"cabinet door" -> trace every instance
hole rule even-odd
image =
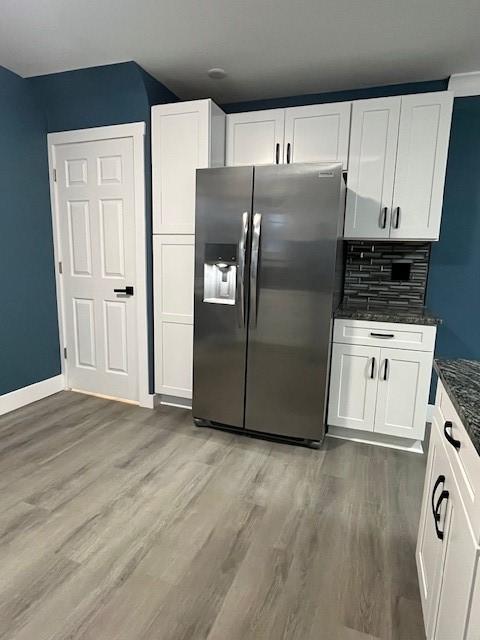
[[[435,623],[441,576],[443,555],[443,541],[437,536],[432,506],[432,501],[436,502],[439,498],[449,475],[449,464],[437,424],[435,420],[432,424],[420,520],[416,551],[416,560],[424,621],[428,639],[432,638],[432,627]],[[441,520],[438,524],[441,531],[444,527],[445,513],[445,506],[440,514]],[[442,475],[445,476],[445,482],[440,481]]]
[[[391,210],[392,204],[401,97],[390,97],[377,99],[362,100],[353,103],[347,183],[347,194],[344,236],[352,238],[385,238],[389,236]]]
[[[454,479],[452,474],[451,480],[446,487],[449,492],[446,518],[447,522],[444,540],[445,552],[437,615],[434,636],[435,640],[463,640],[467,627],[472,591],[474,587],[474,578],[478,552],[477,546],[472,534],[469,521]],[[477,629],[477,638],[480,637],[480,630]]]
[[[157,235],[153,237],[154,261],[154,319],[155,341],[155,392],[185,398],[192,398],[193,334],[193,294],[194,272],[194,237],[187,235]]]
[[[432,362],[432,353],[410,350],[381,348],[375,424],[375,432],[413,439],[423,439],[425,429]]]
[[[438,239],[440,226],[453,100],[453,95],[448,92],[432,92],[434,93],[411,95],[402,97],[392,217],[391,222],[391,237],[399,239]]]
[[[201,100],[156,106],[152,108],[152,183],[153,205],[153,232],[157,234],[180,233],[193,234],[195,218],[195,191],[196,169],[209,166],[210,100]]]
[[[328,411],[328,425],[346,427],[366,431],[373,431],[374,424],[378,366],[380,355],[379,348],[334,343],[332,351],[329,406]]]
[[[337,103],[325,104],[286,109],[285,122],[285,162],[341,162],[345,171],[347,167],[350,128],[351,102]]]
[[[474,588],[471,601],[471,608],[469,617],[468,630],[466,636],[466,640],[478,640],[480,635],[480,554],[477,557],[477,563],[476,574],[474,578]]]
[[[226,166],[276,164],[283,164],[284,115],[285,109],[270,110],[233,114],[227,115],[226,150]]]

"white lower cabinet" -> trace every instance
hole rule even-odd
[[[440,426],[441,416],[436,406],[433,420],[416,553],[418,575],[427,640],[478,640],[480,636],[478,601],[479,593],[479,553],[478,538],[474,534],[468,514],[461,496],[460,486],[467,478],[457,476],[451,464],[450,453]]]
[[[155,353],[155,393],[190,399],[192,395],[193,327],[194,240],[194,235],[154,235],[153,240],[154,262],[154,331]]]
[[[373,431],[375,415],[375,409],[377,393],[377,380],[376,373],[380,356],[380,348],[343,344],[333,344],[332,355],[330,391],[328,414],[328,424],[367,431]]]
[[[433,617],[432,612],[436,611],[439,591],[438,587],[441,577],[440,572],[443,548],[442,541],[436,533],[436,527],[440,530],[444,530],[445,512],[445,505],[440,505],[439,511],[440,515],[440,522],[435,521],[434,512],[435,501],[439,500],[445,480],[444,472],[448,467],[448,459],[439,435],[438,429],[432,428],[429,447],[429,452],[417,544],[416,557],[423,614],[427,635],[431,630]]]
[[[424,434],[432,363],[432,354],[427,352],[382,348],[379,361],[377,397],[374,432],[415,439],[422,439]]]
[[[334,342],[332,352],[328,422],[330,426],[366,431],[413,440],[422,440],[424,436],[433,351],[430,347],[431,341],[419,334],[435,331],[433,327],[336,320],[333,337],[344,342]],[[410,333],[418,337],[417,342],[410,343],[421,348],[392,348],[381,346],[386,343],[397,344],[410,337]],[[428,351],[419,350],[428,347]],[[366,344],[356,344],[362,341]]]

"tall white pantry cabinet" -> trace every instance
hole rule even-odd
[[[225,132],[225,114],[211,99],[152,106],[152,183],[153,207],[154,330],[155,356],[155,392],[173,402],[175,398],[192,399],[193,309],[195,206],[195,190],[196,168],[224,166]]]

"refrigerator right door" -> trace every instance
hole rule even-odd
[[[338,273],[338,253],[341,231],[342,165],[294,164],[273,166],[255,167],[250,275],[250,302],[246,389],[245,427],[252,430],[309,440],[322,440],[325,432],[326,391],[328,379],[333,304]]]

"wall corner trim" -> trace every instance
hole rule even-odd
[[[8,393],[0,396],[0,415],[2,415],[54,394],[65,389],[65,383],[64,374],[58,375]]]
[[[480,71],[473,71],[473,72],[454,74],[450,77],[448,85],[448,90],[454,93],[454,97],[462,97],[480,95]]]

